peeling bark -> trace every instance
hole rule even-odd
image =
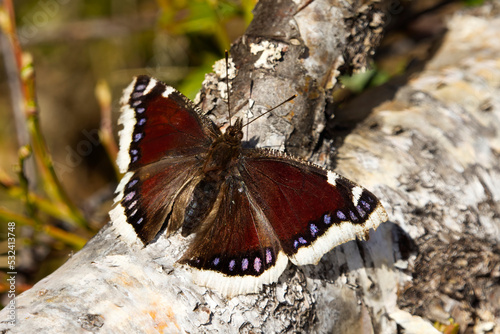
[[[188,242],[177,234],[144,248],[137,244],[130,246],[121,241],[111,224],[104,228],[62,267],[16,298],[18,323],[13,329],[2,321],[0,329],[10,333],[137,332],[243,332],[398,333],[398,326],[408,333],[436,332],[429,321],[445,321],[451,316],[465,329],[500,331],[500,269],[498,243],[500,239],[500,62],[500,19],[490,16],[486,9],[474,15],[456,15],[450,20],[449,31],[437,53],[424,69],[395,91],[395,98],[379,105],[347,136],[338,151],[337,171],[373,191],[382,201],[390,216],[390,222],[381,225],[367,242],[351,241],[326,254],[317,266],[288,267],[277,284],[266,287],[262,293],[226,299],[191,282],[189,272],[174,264],[185,249]],[[347,45],[351,30],[346,26],[348,10],[320,1],[302,3],[261,1],[256,9],[256,18],[246,35],[232,48],[232,56],[239,73],[232,82],[233,110],[244,111],[249,98],[256,100],[252,112],[257,113],[297,92],[301,94],[293,105],[250,128],[250,132],[263,143],[280,146],[288,137],[287,148],[303,156],[311,156],[325,122],[323,112],[329,90],[333,87],[346,50],[355,46]],[[216,76],[210,74],[200,97],[200,107],[222,121],[227,115],[219,96]],[[332,147],[324,140],[314,156],[319,162],[327,163]],[[251,44],[266,48],[266,40],[275,52],[259,63],[262,52],[253,55]],[[326,27],[322,45],[310,25],[317,21]],[[256,64],[268,64],[271,68],[255,68]],[[3,320],[8,314],[4,309],[0,314]],[[272,27],[262,27],[267,21]]]
[[[258,120],[248,128],[253,138],[257,138],[260,145],[268,147],[283,148],[286,139],[287,152],[306,158],[311,156],[326,122],[324,111],[341,70],[345,73],[366,68],[369,57],[378,43],[382,35],[383,11],[376,8],[373,1],[368,1],[364,6],[354,4],[350,5],[342,1],[260,1],[254,11],[254,19],[244,35],[231,47],[231,55],[238,73],[231,83],[232,110],[237,116],[246,117],[245,112],[257,116],[295,94],[299,95],[293,102]],[[209,74],[206,81],[211,83],[202,90],[203,102],[200,106],[204,112],[214,111],[217,120],[224,122],[227,118],[227,108],[225,99],[220,99],[217,83],[221,80],[214,74]]]

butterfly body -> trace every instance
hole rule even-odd
[[[145,76],[140,76],[125,90],[122,102],[120,149],[117,162],[124,176],[117,189],[116,205],[110,213],[112,222],[131,239],[139,238],[144,245],[154,242],[166,229],[168,235],[180,229],[182,236],[195,235],[186,251],[178,261],[190,268],[197,283],[216,289],[229,296],[258,291],[262,285],[277,281],[289,260],[298,265],[317,263],[323,255],[334,247],[357,237],[363,239],[371,228],[375,228],[388,218],[385,211],[376,197],[367,190],[335,173],[306,162],[272,150],[242,148],[242,122],[240,118],[223,133],[208,119],[197,113],[191,102],[181,94],[160,82]]]
[[[239,118],[234,126],[229,126],[224,134],[220,134],[211,145],[202,168],[203,177],[194,189],[184,214],[184,221],[182,225],[182,236],[187,236],[193,232],[207,217],[216,201],[223,180],[233,171],[241,155],[242,123]]]

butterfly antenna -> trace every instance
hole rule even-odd
[[[248,100],[249,106],[248,110],[246,114],[247,118],[247,121],[249,121],[250,117],[249,118],[250,114],[252,108],[253,110],[253,105],[252,98],[254,81],[255,80],[251,79],[250,84],[249,101]],[[246,127],[246,137],[249,138],[249,127]]]
[[[284,104],[296,98],[297,96],[297,94],[295,94],[284,101],[273,107],[257,117],[243,125],[244,126],[246,126],[250,124],[255,121],[261,117],[274,110],[278,108]]]
[[[229,80],[228,71],[229,66],[228,61],[228,50],[225,50],[225,54],[226,70],[226,77],[227,95],[227,102],[229,121],[229,126],[231,126],[231,117],[230,98]]]

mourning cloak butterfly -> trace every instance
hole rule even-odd
[[[121,117],[120,146],[117,161],[120,171],[125,174],[117,188],[116,204],[110,213],[111,220],[125,237],[141,240],[144,245],[152,242],[164,229],[168,235],[180,229],[183,237],[194,233],[195,237],[178,262],[191,268],[196,283],[215,289],[229,296],[245,293],[257,292],[262,286],[276,281],[285,269],[289,260],[296,265],[316,264],[327,251],[357,237],[363,240],[370,229],[387,220],[387,214],[377,198],[369,191],[333,172],[276,151],[242,148],[242,122],[240,118],[223,133],[207,118],[197,113],[193,103],[173,88],[147,76],[138,76],[124,92]]]

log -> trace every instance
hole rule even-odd
[[[405,333],[437,333],[430,321],[446,323],[451,316],[463,331],[468,327],[479,332],[500,332],[500,249],[500,171],[498,158],[500,150],[500,62],[500,19],[488,15],[489,3],[472,14],[455,14],[449,21],[448,31],[439,49],[423,70],[396,87],[389,85],[379,89],[392,90],[394,97],[379,105],[344,138],[342,146],[333,149],[331,141],[318,141],[325,125],[324,108],[349,49],[354,46],[346,41],[374,41],[364,48],[366,56],[375,47],[379,25],[365,25],[367,39],[352,38],[353,26],[346,26],[346,16],[367,18],[372,8],[340,8],[323,1],[275,4],[271,1],[260,1],[255,10],[256,19],[231,51],[238,73],[232,81],[233,109],[243,112],[248,99],[254,100],[252,113],[258,113],[298,91],[301,95],[293,105],[250,130],[255,138],[269,146],[282,146],[302,157],[313,157],[317,163],[332,164],[332,149],[337,151],[336,171],[373,191],[388,211],[391,220],[370,233],[369,242],[351,241],[326,254],[317,266],[296,267],[290,264],[277,283],[266,287],[260,294],[241,295],[230,299],[192,283],[190,272],[174,264],[189,244],[178,233],[147,246],[124,242],[110,223],[59,269],[16,298],[17,323],[13,328],[7,321],[8,309],[1,310],[0,330],[10,333],[125,333],[243,332],[396,333],[402,328]],[[198,100],[200,108],[222,123],[227,115],[220,98],[224,93],[217,73],[208,76]],[[351,67],[365,67],[359,57],[347,61]],[[352,108],[363,104],[357,101]]]

